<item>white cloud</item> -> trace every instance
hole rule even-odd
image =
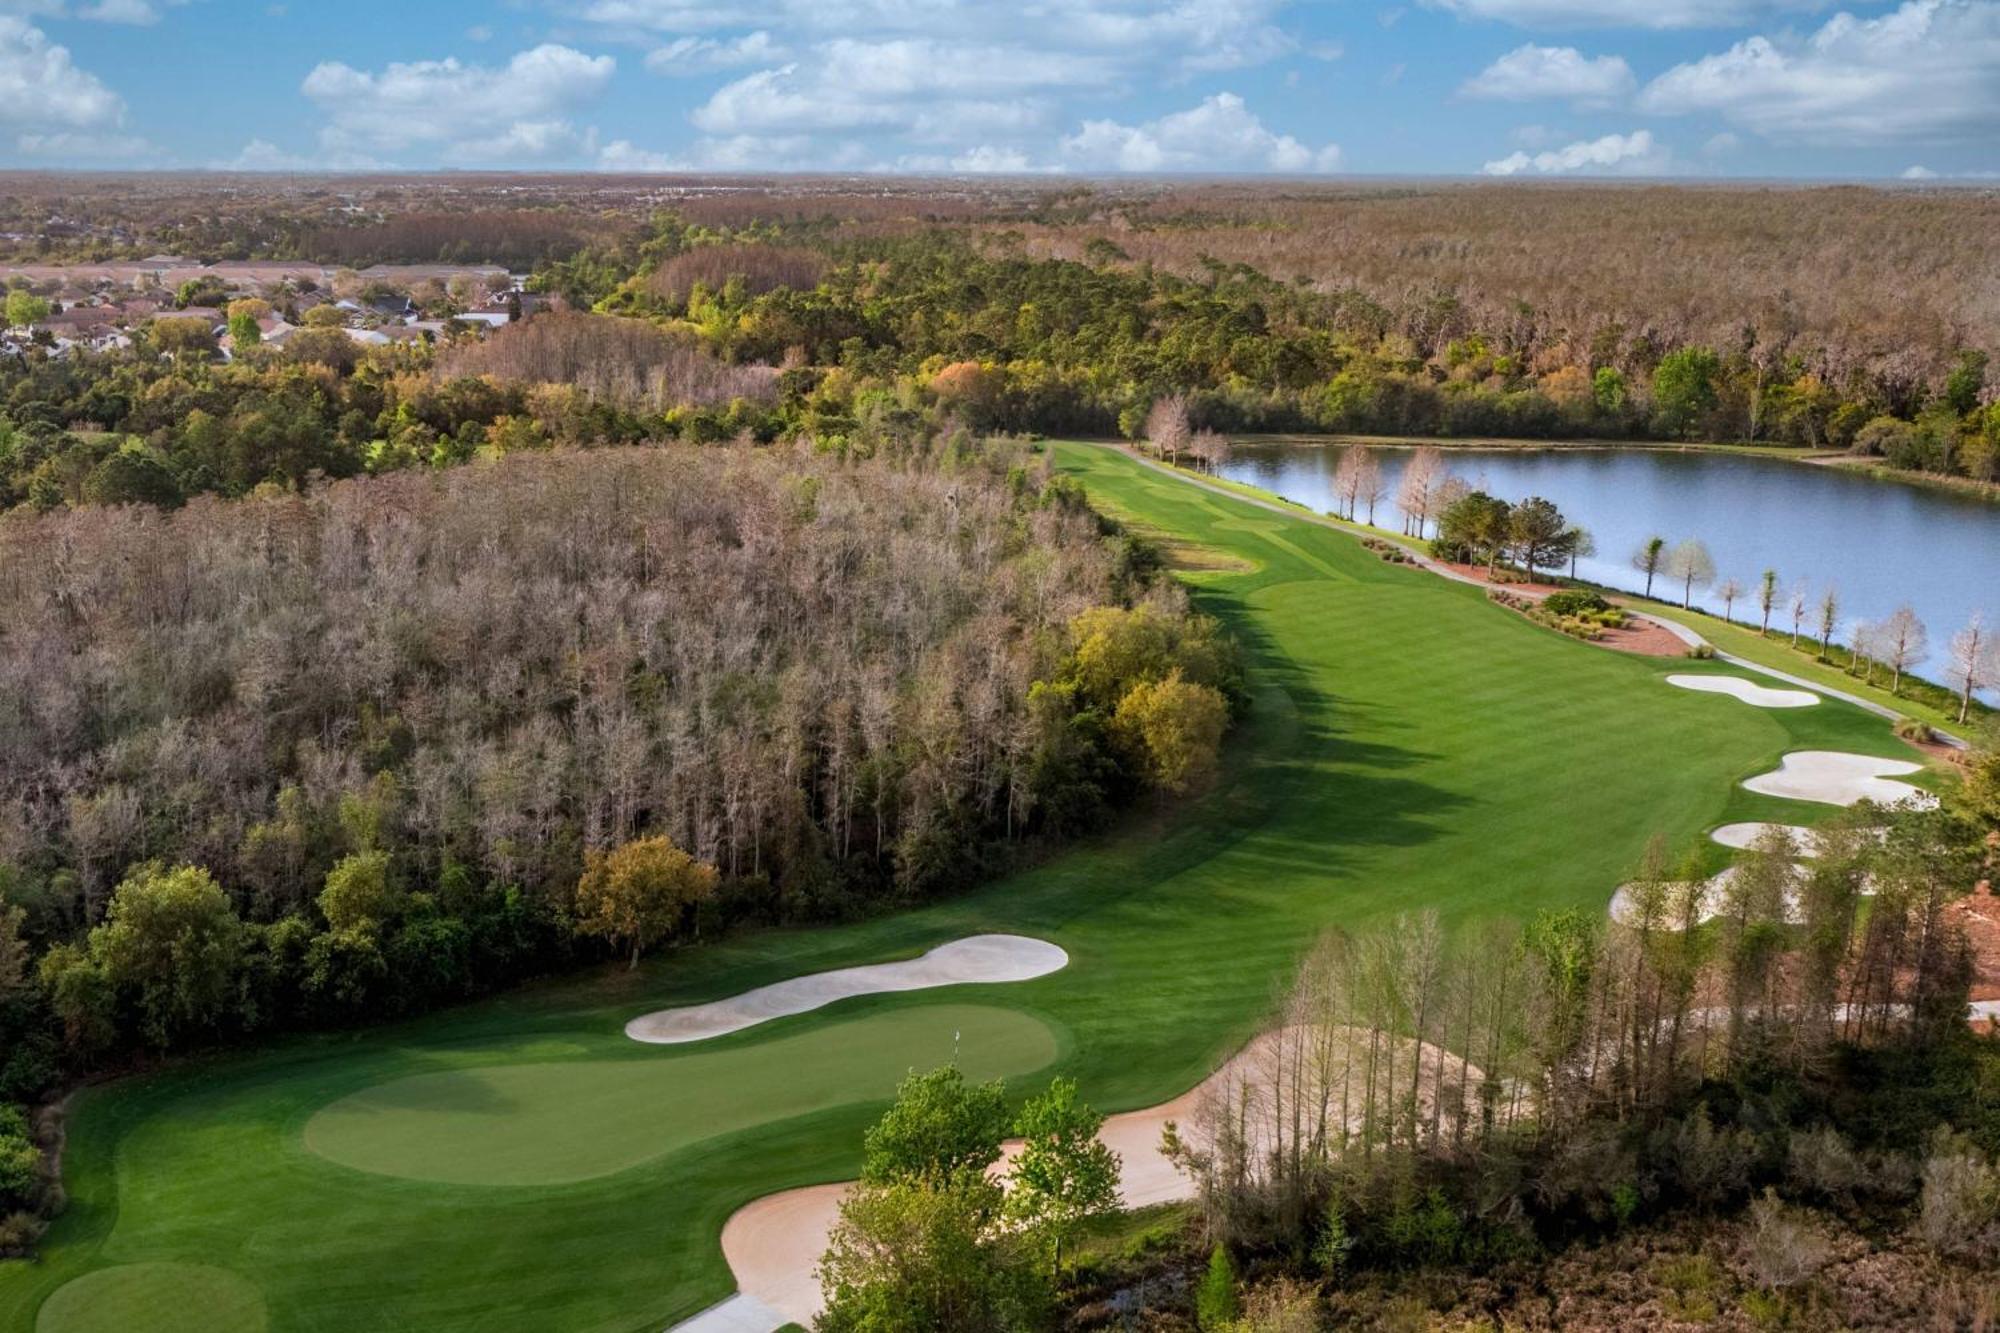
[[[1912,165],[1899,174],[1901,179],[1918,181],[1939,179],[1939,173],[1921,165]]]
[[[1426,0],[1430,5],[1469,19],[1490,20],[1527,27],[1569,29],[1596,28],[1639,28],[1659,30],[1743,26],[1776,13],[1814,11],[1823,7],[1823,0]]]
[[[1333,144],[1314,150],[1291,136],[1274,133],[1234,93],[1220,93],[1191,108],[1134,127],[1109,120],[1086,120],[1077,133],[1061,140],[1060,151],[1065,164],[1078,169],[1144,173],[1153,172],[1257,171],[1296,174],[1337,170],[1341,151]]]
[[[611,79],[616,64],[611,56],[590,56],[564,45],[544,44],[516,54],[504,68],[495,70],[450,59],[392,63],[378,73],[358,70],[339,62],[324,62],[308,74],[300,89],[329,119],[320,136],[323,149],[333,156],[388,154],[419,147],[490,162],[545,160],[590,147],[590,132],[576,130],[563,114],[599,97]]]
[[[139,25],[150,25],[159,22],[162,16],[160,5],[150,0],[97,0],[77,11],[79,17],[98,21]]]
[[[311,173],[334,171],[379,170],[384,164],[378,160],[361,154],[347,153],[312,156],[292,153],[263,138],[253,138],[232,157],[210,161],[207,168],[218,171]]]
[[[788,52],[766,31],[761,29],[738,36],[720,39],[692,36],[683,36],[648,53],[644,62],[649,71],[666,74],[687,73],[730,68],[785,59]]]
[[[1474,98],[1505,100],[1566,99],[1586,104],[1607,105],[1624,99],[1637,87],[1628,63],[1620,56],[1587,57],[1574,47],[1554,47],[1525,44],[1505,54],[1460,87],[1461,95]]]
[[[1016,4],[995,4],[987,0],[754,0],[740,5],[704,0],[559,0],[558,7],[575,17],[613,30],[687,34],[768,27],[807,39],[918,37],[957,43],[1031,46],[1036,53],[1095,51],[1140,64],[1170,61],[1184,71],[1235,70],[1292,54],[1298,43],[1274,21],[1290,0],[1029,0]]]
[[[738,172],[829,170],[859,170],[867,161],[860,145],[850,142],[828,143],[807,135],[768,136],[740,135],[698,138],[686,153],[676,154],[647,149],[620,138],[597,151],[596,162],[598,170],[629,173]]]
[[[1051,127],[1077,121],[1083,106],[1131,96],[1136,89],[1181,85],[1196,77],[1294,58],[1328,61],[1342,58],[1338,42],[1301,39],[1279,20],[1302,0],[881,0],[540,0],[543,4],[609,40],[649,47],[648,69],[677,76],[740,68],[741,74],[713,92],[687,117],[702,140],[665,154],[675,164],[702,162],[728,145],[808,136],[820,146],[803,163],[824,167],[862,141],[869,161],[940,170],[1007,170],[1054,161]],[[626,142],[641,161],[659,155]]]
[[[137,25],[151,25],[161,20],[164,8],[185,4],[187,0],[95,0],[72,7],[63,0],[0,0],[0,14],[22,15],[39,18],[73,18],[93,21]]]
[[[1059,173],[1064,169],[1057,164],[1034,162],[1023,150],[981,145],[953,154],[923,154],[902,156],[892,163],[882,164],[877,170],[899,172],[945,175],[1024,175]]]
[[[813,58],[751,73],[720,88],[689,117],[698,129],[717,135],[870,131],[904,133],[920,140],[937,141],[975,133],[1024,131],[1048,122],[1049,98],[1074,85],[1109,82],[1116,71],[1101,57],[1079,54],[1045,57],[1014,47],[954,45],[920,37],[879,41],[839,39],[817,47]]]
[[[126,112],[122,99],[95,76],[77,66],[66,47],[51,43],[41,30],[19,17],[0,14],[0,127],[36,130],[46,129],[101,130],[120,125]]]
[[[1840,147],[1893,143],[1987,141],[2000,133],[2000,5],[1991,0],[1908,0],[1893,11],[1865,21],[1843,11],[1805,39],[1753,36],[1720,53],[1674,67],[1655,79],[1640,95],[1639,107],[1654,114],[1710,113],[1775,141]]]
[[[150,153],[153,147],[142,137],[111,133],[59,131],[51,133],[26,132],[15,136],[16,149],[30,156],[73,161],[83,159],[100,161],[131,160]]]
[[[1512,176],[1526,173],[1541,174],[1659,174],[1665,170],[1668,159],[1666,151],[1656,145],[1650,132],[1642,129],[1626,135],[1612,134],[1593,140],[1580,140],[1560,148],[1529,154],[1522,150],[1484,164],[1482,171],[1489,176]]]

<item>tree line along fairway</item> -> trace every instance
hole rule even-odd
[[[253,1054],[193,1062],[78,1093],[65,1162],[71,1201],[35,1265],[0,1264],[0,1333],[88,1333],[129,1326],[132,1291],[225,1290],[245,1329],[657,1329],[724,1296],[732,1285],[714,1241],[731,1210],[770,1191],[853,1175],[863,1128],[887,1100],[881,1077],[833,1072],[809,1110],[761,1117],[758,1087],[784,1085],[813,1042],[859,1032],[890,1066],[907,1040],[912,1059],[940,1058],[938,1011],[972,1005],[988,1017],[953,1028],[993,1047],[967,1066],[1015,1076],[1015,1091],[1066,1072],[1100,1110],[1146,1107],[1180,1093],[1263,1025],[1281,977],[1319,930],[1432,906],[1450,920],[1572,906],[1600,912],[1656,831],[1687,847],[1718,823],[1759,820],[1808,825],[1831,809],[1759,795],[1737,785],[1801,748],[1908,757],[1883,721],[1844,704],[1767,711],[1665,685],[1685,663],[1624,656],[1562,637],[1489,605],[1479,591],[1380,560],[1331,526],[1202,489],[1100,446],[1056,443],[1055,458],[1109,512],[1210,558],[1189,561],[1199,603],[1245,643],[1254,695],[1213,793],[1136,816],[1116,833],[962,897],[857,925],[753,934],[656,960],[636,973],[582,976],[386,1029],[289,1040]],[[861,998],[669,1053],[623,1037],[626,1019],[662,1005],[700,1003],[805,972],[913,956],[941,941],[985,930],[1047,938],[1071,954],[1067,970],[1021,984]],[[606,1067],[624,1065],[653,1098],[677,1095],[655,1072],[673,1061],[702,1061],[713,1079],[681,1107],[622,1117],[612,1132],[565,1116],[548,1094],[575,1077],[613,1098]],[[505,1184],[364,1169],[358,1158],[422,1162],[429,1106],[442,1136],[494,1129],[525,1168]],[[565,1135],[610,1133],[622,1150],[581,1166]],[[355,1155],[314,1152],[315,1117],[335,1116]],[[675,1138],[682,1115],[700,1121],[698,1139]]]

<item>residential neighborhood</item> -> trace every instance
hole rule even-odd
[[[23,355],[38,347],[54,357],[131,347],[136,333],[161,320],[187,321],[205,328],[222,360],[234,359],[248,343],[283,347],[302,328],[336,328],[361,347],[449,339],[488,332],[534,311],[547,298],[525,291],[526,276],[493,266],[379,265],[360,270],[315,265],[232,262],[205,264],[178,256],[158,255],[135,261],[80,265],[0,264],[0,288],[7,296],[0,322],[0,355]]]

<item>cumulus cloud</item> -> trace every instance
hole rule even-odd
[[[308,74],[300,89],[328,118],[320,143],[330,156],[390,154],[419,147],[490,162],[544,160],[595,147],[591,132],[575,129],[565,114],[599,97],[616,69],[612,56],[590,56],[567,46],[546,43],[515,55],[501,70],[466,64],[454,59],[391,63],[379,72],[360,71],[340,62],[324,62]]]
[[[1155,63],[1163,56],[1185,71],[1241,69],[1292,54],[1299,44],[1274,21],[1290,0],[1167,0],[1163,3],[1134,3],[1130,0],[1034,0],[1018,5],[998,5],[986,0],[752,0],[738,5],[710,0],[573,0],[557,6],[573,17],[614,30],[680,34],[702,34],[758,28],[775,29],[807,39],[917,37],[964,43],[1031,43],[1036,52],[1097,51],[1139,63]]]
[[[680,74],[725,69],[748,65],[783,60],[789,52],[764,29],[728,38],[684,36],[651,51],[645,56],[644,66],[655,73]]]
[[[1518,150],[1508,156],[1485,163],[1482,170],[1486,175],[1511,176],[1526,174],[1659,174],[1667,166],[1667,155],[1646,129],[1627,134],[1611,134],[1592,140],[1579,140],[1563,147],[1531,154]]]
[[[1566,99],[1589,105],[1607,105],[1624,99],[1637,87],[1628,63],[1620,56],[1587,57],[1574,47],[1554,47],[1525,44],[1503,55],[1461,87],[1461,95],[1474,98],[1508,100]]]
[[[1292,136],[1273,133],[1234,93],[1220,93],[1192,108],[1135,126],[1108,120],[1086,120],[1078,132],[1061,140],[1060,153],[1065,164],[1077,169],[1143,173],[1163,172],[1248,171],[1295,174],[1337,171],[1341,151],[1335,144],[1312,149]]]
[[[1822,8],[1822,0],[1427,0],[1432,6],[1471,19],[1489,20],[1536,28],[1641,28],[1659,30],[1745,26],[1776,13],[1810,11]]]
[[[58,131],[51,133],[28,132],[15,136],[15,148],[26,155],[66,161],[84,160],[107,161],[134,159],[150,152],[153,147],[142,137],[111,133],[90,133],[70,131]]]
[[[914,169],[979,170],[987,163],[1032,166],[1052,159],[1052,128],[1075,121],[1079,102],[1127,95],[1141,84],[1175,84],[1218,71],[1242,69],[1285,58],[1331,61],[1342,54],[1337,42],[1303,42],[1278,21],[1299,0],[1027,0],[1015,6],[985,0],[674,0],[545,0],[563,13],[618,40],[655,43],[646,64],[657,72],[682,75],[747,66],[746,72],[716,90],[689,115],[694,128],[714,143],[808,135],[835,149],[857,138],[869,141],[877,163],[916,162]]]
[[[821,45],[810,62],[795,62],[743,76],[719,89],[690,115],[695,127],[712,135],[809,133],[866,131],[900,133],[922,141],[943,142],[969,134],[1024,132],[1048,123],[1053,96],[1075,83],[1110,79],[1113,70],[1100,58],[1084,55],[1042,59],[1019,47],[955,44],[920,38],[875,41],[840,39]]]
[[[45,33],[19,16],[0,14],[0,127],[20,131],[74,130],[97,131],[118,127],[126,110],[122,99],[95,76],[76,65],[66,47],[50,42]]]
[[[1637,105],[1654,114],[1711,113],[1774,141],[1831,146],[1988,140],[2000,133],[2000,5],[1990,0],[1908,0],[1893,11],[1865,21],[1843,11],[1805,39],[1753,36],[1721,52],[1667,70],[1644,89]]]

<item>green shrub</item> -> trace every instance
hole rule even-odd
[[[1221,1330],[1240,1317],[1241,1312],[1237,1289],[1237,1276],[1226,1247],[1218,1244],[1212,1252],[1207,1270],[1196,1292],[1196,1325],[1206,1333]]]
[[[1715,650],[1712,645],[1704,643],[1689,649],[1685,655],[1690,659],[1699,660],[1713,660],[1716,655]]]
[[[1932,728],[1927,724],[1916,719],[1904,717],[1896,720],[1893,729],[1896,736],[1906,741],[1919,744],[1932,742],[1935,738]]]
[[[1609,608],[1609,603],[1600,595],[1592,591],[1580,589],[1568,589],[1549,594],[1542,602],[1543,607],[1553,614],[1560,616],[1578,616],[1588,613],[1601,613]]]

